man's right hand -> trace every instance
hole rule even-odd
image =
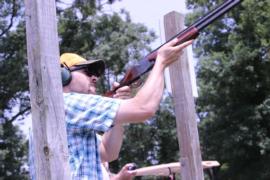
[[[113,98],[126,99],[132,98],[131,97],[131,88],[128,86],[124,86],[116,90],[116,92],[113,96]],[[116,82],[114,82],[113,85],[113,89],[117,88],[120,84]]]

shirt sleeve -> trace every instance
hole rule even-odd
[[[67,125],[69,129],[81,131],[82,130],[90,130],[88,129],[105,132],[110,129],[113,124],[115,117],[120,105],[121,101],[120,99],[116,99],[104,97],[96,95],[87,94],[71,93],[64,93],[65,111]]]

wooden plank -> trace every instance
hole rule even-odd
[[[70,175],[68,161],[68,156],[67,139],[65,123],[62,87],[60,77],[59,52],[56,18],[56,9],[54,0],[45,0],[41,1],[35,0],[25,0],[26,12],[27,49],[30,92],[31,102],[32,125],[33,129],[33,138],[35,157],[35,164],[36,180],[66,180],[70,179]]]
[[[201,164],[202,159],[201,156],[196,118],[194,100],[192,95],[192,91],[190,78],[189,74],[187,52],[185,49],[184,52],[179,61],[175,62],[174,64],[169,67],[172,89],[173,98],[176,116],[177,126],[177,130],[180,152],[180,160],[182,172],[181,171],[181,176],[183,180],[200,180],[204,179],[203,174],[203,170]],[[179,13],[175,12],[170,12],[164,16],[165,34],[166,41],[172,37],[183,29],[184,29],[184,16]]]
[[[175,173],[176,174],[181,172],[181,167],[179,162],[172,162],[174,163],[163,164],[146,167],[140,168],[133,171],[136,172],[136,176],[168,176]],[[220,166],[219,162],[215,161],[203,161],[201,164],[203,168],[203,169],[207,169]]]

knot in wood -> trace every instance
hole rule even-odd
[[[45,156],[48,156],[49,154],[49,147],[47,146],[46,145],[43,149]]]

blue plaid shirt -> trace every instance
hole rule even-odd
[[[118,109],[119,108],[120,100],[103,97],[95,95],[72,93],[64,93],[64,97],[65,109],[67,133],[69,154],[69,161],[72,177],[73,180],[102,180],[101,160],[100,159],[99,149],[98,148],[99,142],[95,134],[100,131],[105,132],[111,128]],[[34,158],[29,158],[30,160]]]

